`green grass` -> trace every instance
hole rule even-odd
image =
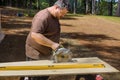
[[[98,16],[100,17],[114,22],[120,23],[120,17],[110,16]]]

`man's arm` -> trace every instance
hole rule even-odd
[[[54,50],[59,46],[59,44],[54,42],[47,38],[43,35],[39,33],[31,32],[31,36],[37,43],[45,46],[50,47]]]

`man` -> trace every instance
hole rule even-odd
[[[67,14],[68,10],[68,0],[58,0],[54,5],[50,7],[40,11],[35,15],[32,21],[32,25],[31,30],[27,38],[26,43],[26,52],[27,60],[37,60],[46,59],[50,59],[50,57],[52,54],[53,49],[54,51],[60,47],[59,41],[60,39],[60,26],[59,19],[63,17]],[[42,77],[35,77],[29,78],[32,80],[47,80],[48,77],[44,76]]]
[[[6,35],[2,33],[0,29],[0,43],[1,43],[5,36]]]
[[[2,32],[1,27],[1,10],[0,12],[0,43],[1,43],[5,36],[6,35]]]

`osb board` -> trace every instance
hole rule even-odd
[[[73,74],[71,75],[76,74],[93,74],[104,73],[108,73],[119,72],[119,71],[110,65],[100,59],[96,57],[90,57],[88,58],[75,58],[72,60],[77,60],[76,64],[77,63],[81,63],[79,64],[86,63],[92,63],[90,64],[95,63],[100,63],[104,64],[105,67],[103,68],[84,68],[68,69],[59,69],[43,70],[7,70],[3,71],[5,70],[0,70],[0,76],[39,76],[43,75],[41,76],[48,75],[69,75]],[[0,67],[7,66],[28,66],[33,65],[31,66],[36,65],[48,65],[63,64],[69,64],[67,63],[54,63],[50,60],[40,60],[38,61],[29,61],[17,62],[1,63],[0,62]]]

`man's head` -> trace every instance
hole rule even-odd
[[[69,4],[69,0],[57,0],[54,5],[58,5],[61,9],[64,8],[66,8],[69,12],[70,5]]]
[[[56,10],[55,11],[55,15],[59,20],[62,16],[63,18],[65,14],[66,15],[69,9],[69,1],[67,0],[57,0],[54,5]]]

